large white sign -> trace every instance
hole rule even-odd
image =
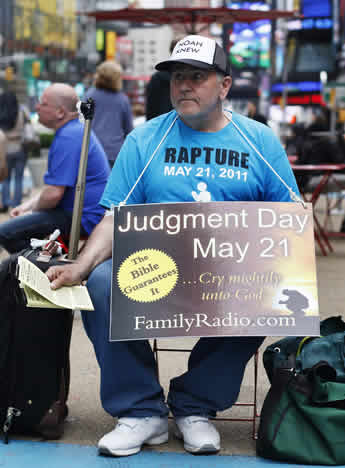
[[[319,321],[312,208],[309,203],[305,209],[300,203],[242,202],[213,202],[209,203],[192,203],[132,205],[115,210],[111,320],[111,340],[137,339],[170,336],[212,336],[249,335],[254,336],[319,335]]]

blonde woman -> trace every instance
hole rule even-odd
[[[133,128],[133,118],[130,103],[128,97],[122,90],[122,69],[120,65],[113,61],[109,60],[102,63],[97,67],[94,79],[93,86],[86,93],[85,98],[91,97],[95,102],[95,112],[92,124],[92,128],[102,145],[108,158],[111,168],[114,163],[126,136]]]

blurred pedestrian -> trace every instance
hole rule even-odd
[[[323,164],[336,164],[343,163],[345,158],[340,143],[340,139],[327,133],[329,130],[329,121],[327,111],[322,108],[316,108],[312,110],[312,119],[310,124],[305,127],[296,125],[292,128],[296,146],[297,164],[312,164],[316,165]],[[309,171],[298,171],[296,178],[300,191],[306,191],[309,189],[308,184],[313,177],[320,174],[314,172],[312,176]]]
[[[8,172],[7,178],[3,181],[2,188],[2,208],[0,208],[0,212],[7,212],[9,208],[19,205],[22,201],[23,189],[23,182],[24,170],[27,159],[27,154],[22,146],[23,138],[25,118],[24,111],[19,105],[15,92],[7,91],[0,95],[0,129],[4,132],[7,142],[7,151],[6,156]],[[12,199],[10,191],[13,174],[14,176],[14,194]]]
[[[298,160],[303,164],[322,164],[333,163],[335,164],[344,162],[344,157],[336,135],[332,135],[328,133],[330,129],[328,114],[326,109],[321,107],[312,109],[312,122],[306,127],[303,140],[301,142],[298,156],[299,156]]]
[[[170,97],[170,73],[166,71],[156,71],[152,76],[147,86],[146,91],[146,120],[149,120],[160,115],[171,111],[173,108]],[[171,41],[169,50],[171,54],[175,46],[179,39],[175,39]]]
[[[8,173],[7,163],[6,160],[7,144],[7,140],[4,132],[0,129],[0,182],[1,182],[7,177]]]
[[[95,111],[92,123],[92,128],[101,143],[108,158],[110,166],[113,167],[115,161],[126,136],[133,128],[133,116],[129,100],[127,96],[122,90],[122,69],[120,65],[114,61],[109,60],[100,64],[96,69],[93,85],[85,94],[85,98],[92,98],[95,102]]]
[[[258,111],[257,103],[254,101],[248,101],[247,107],[248,117],[253,119],[266,125],[268,125],[266,117]]]

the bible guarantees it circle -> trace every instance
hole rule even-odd
[[[140,302],[154,302],[168,295],[175,286],[178,278],[178,271],[176,263],[168,254],[156,249],[143,249],[132,254],[121,263],[117,275],[117,279],[118,285],[122,293],[132,300]]]

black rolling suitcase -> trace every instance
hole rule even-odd
[[[65,309],[31,308],[25,306],[25,298],[17,278],[17,259],[19,255],[25,256],[45,272],[50,266],[63,263],[53,258],[47,263],[37,262],[38,250],[27,250],[17,254],[12,255],[0,265],[0,289],[1,293],[0,322],[0,427],[6,444],[10,434],[37,434],[47,439],[57,439],[63,434],[64,422],[68,412],[66,401],[68,396],[70,371],[69,366],[69,350],[73,319],[73,311]]]

